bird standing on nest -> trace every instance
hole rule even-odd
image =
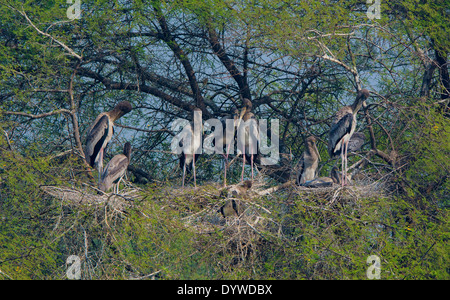
[[[297,175],[296,181],[297,185],[302,185],[306,182],[315,179],[317,170],[319,159],[320,161],[320,155],[316,145],[316,138],[313,136],[311,136],[306,139],[305,145],[305,149],[300,160],[299,164],[300,166],[298,170]]]
[[[341,156],[342,164],[342,186],[346,185],[347,158],[348,144],[355,130],[357,122],[356,117],[357,113],[362,106],[363,102],[370,96],[369,90],[363,89],[358,91],[356,99],[352,105],[341,108],[334,116],[329,133],[328,152],[331,158]]]
[[[125,174],[127,169],[130,162],[131,154],[131,144],[128,142],[124,145],[123,154],[119,154],[115,156],[110,160],[106,166],[104,171],[102,174],[101,179],[99,185],[99,189],[103,191],[103,192],[107,192],[115,182],[116,185],[116,192],[118,195],[120,181]]]
[[[229,154],[232,146],[235,139],[235,130],[238,122],[241,118],[239,116],[239,110],[235,107],[230,114],[224,117],[220,120],[222,125],[222,134],[215,143],[218,143],[218,145],[222,145],[225,150],[225,154],[222,154],[225,160],[224,165],[224,186],[226,186],[227,175],[228,163]],[[228,125],[229,125],[232,124],[231,129]]]
[[[196,187],[196,170],[195,161],[199,158],[201,149],[202,124],[202,120],[201,115],[202,111],[198,108],[193,109],[194,117],[193,122],[190,123],[185,135],[180,143],[183,149],[179,159],[180,166],[183,170],[182,185],[184,188],[186,173],[190,173],[192,163],[192,167],[194,179],[194,187]],[[199,117],[196,117],[196,114],[199,115]]]
[[[243,161],[241,177],[241,181],[243,181],[245,163],[246,159],[250,160],[251,170],[251,177],[253,182],[254,174],[253,170],[254,166],[254,160],[257,154],[258,148],[259,135],[258,122],[255,116],[252,112],[252,103],[249,99],[245,98],[243,102],[243,109],[240,114],[240,117],[238,121],[238,150],[243,156]]]
[[[132,110],[131,104],[127,101],[121,101],[115,106],[113,110],[99,114],[87,131],[87,135],[85,151],[85,161],[92,167],[97,166],[99,177],[99,183],[103,172],[103,162],[104,152],[108,143],[111,139],[113,134],[113,126],[115,121]]]
[[[238,217],[242,213],[242,209],[239,200],[234,199],[230,199],[225,202],[225,204],[216,212],[220,212],[224,218],[234,216]],[[248,192],[252,186],[252,181],[246,179],[242,185],[234,186],[227,189],[228,195],[229,197],[230,193],[232,198],[248,198]]]

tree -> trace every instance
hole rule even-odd
[[[33,182],[33,187],[58,182],[89,182],[89,176],[83,161],[83,144],[88,126],[100,112],[108,110],[121,100],[129,100],[135,108],[118,122],[106,159],[121,151],[123,143],[130,141],[134,150],[129,168],[134,182],[148,187],[152,181],[176,185],[178,178],[176,156],[170,153],[170,143],[176,132],[171,132],[171,125],[176,118],[190,119],[195,106],[202,110],[204,119],[224,117],[232,107],[241,106],[244,98],[249,98],[259,119],[280,119],[280,164],[274,167],[259,166],[271,179],[264,183],[278,185],[289,181],[304,148],[303,139],[315,134],[322,157],[320,175],[327,175],[334,162],[327,157],[326,146],[331,114],[354,99],[357,89],[366,88],[372,92],[358,116],[358,130],[365,133],[368,141],[357,154],[350,157],[351,170],[362,180],[386,182],[386,190],[417,205],[412,209],[398,209],[405,215],[417,208],[421,212],[433,214],[448,207],[448,150],[442,142],[448,140],[449,93],[450,83],[448,70],[450,9],[446,1],[381,1],[381,19],[367,19],[367,4],[356,1],[272,1],[193,0],[189,1],[81,1],[81,18],[67,19],[69,4],[48,2],[0,0],[0,130],[1,139],[0,160],[0,177],[9,203],[41,194],[36,192],[18,193],[27,182]],[[212,156],[202,156],[198,176],[203,182],[220,180],[220,160]],[[16,162],[30,175],[14,182]],[[47,177],[37,180],[57,163],[61,162],[62,173],[52,170]],[[51,199],[42,197],[42,208]]]

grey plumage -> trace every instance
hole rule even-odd
[[[329,133],[328,148],[329,157],[334,158],[341,155],[342,165],[342,185],[346,185],[346,176],[348,145],[355,130],[357,122],[356,115],[363,103],[369,96],[369,90],[363,89],[358,91],[357,97],[352,105],[341,108],[334,116]]]
[[[201,116],[202,111],[198,108],[194,108],[193,113],[194,115],[193,122],[190,123],[190,128],[187,128],[186,135],[180,143],[183,148],[182,152],[179,158],[180,166],[183,170],[182,187],[184,187],[186,173],[190,173],[190,165],[192,165],[193,174],[194,178],[194,185],[196,188],[196,172],[195,163],[200,155],[198,150],[201,148],[202,127]],[[196,112],[200,114],[200,119],[197,119],[195,116]],[[197,129],[201,132],[196,132]]]
[[[343,149],[344,138],[346,138],[352,134],[352,129],[354,132],[354,127],[356,127],[356,118],[349,107],[343,107],[335,116],[336,122],[333,123],[329,133],[329,141],[328,145],[329,157],[334,158],[340,156]]]
[[[328,150],[330,157],[335,157],[340,156],[342,152],[344,143],[349,141],[354,132],[357,123],[356,119],[356,115],[362,105],[363,101],[369,97],[369,91],[365,89],[361,89],[358,93],[356,98],[354,102],[351,106],[346,106],[340,109],[334,116],[329,133]]]
[[[236,198],[234,199],[228,199],[223,206],[219,208],[220,209],[216,212],[220,212],[224,218],[232,216],[238,216],[242,213],[243,209],[243,205],[238,199],[244,199],[248,202],[251,198],[249,194],[248,194],[252,186],[252,181],[246,179],[242,184],[233,186],[223,191],[224,192],[224,196],[229,197]]]
[[[244,168],[246,159],[250,160],[251,167],[251,171],[252,181],[254,176],[253,169],[254,165],[254,161],[257,155],[258,150],[259,132],[258,125],[258,121],[255,116],[252,112],[252,102],[248,99],[244,97],[243,104],[243,108],[240,114],[239,118],[237,122],[238,132],[238,150],[243,156],[243,162],[241,176],[241,181],[243,181],[244,172]]]
[[[87,134],[85,150],[85,161],[92,167],[97,166],[99,174],[99,182],[101,174],[103,171],[103,158],[106,147],[113,135],[113,125],[116,120],[132,110],[131,104],[127,101],[121,101],[115,106],[113,110],[99,114],[87,131]]]
[[[318,177],[320,178],[316,178],[310,181],[305,182],[303,185],[303,186],[311,188],[332,187],[330,186],[332,186],[334,182],[332,178],[328,177]]]
[[[297,185],[302,185],[306,182],[315,179],[317,170],[319,159],[320,161],[320,155],[316,145],[316,138],[313,136],[311,136],[306,139],[305,144],[305,149],[300,160],[296,180]]]
[[[89,132],[87,137],[86,142],[85,152],[86,160],[91,167],[94,167],[98,160],[100,156],[98,155],[101,149],[101,148],[105,149],[108,142],[111,138],[112,134],[112,125],[108,116],[104,112],[97,117],[92,126],[88,131]]]
[[[119,154],[115,156],[109,161],[104,170],[102,174],[101,179],[99,185],[99,189],[105,192],[109,190],[115,182],[119,181],[120,178],[125,174],[127,169],[130,162],[131,152],[131,145],[128,141],[124,146],[123,154]]]
[[[363,145],[365,141],[365,137],[364,133],[360,132],[355,132],[352,136],[349,141],[348,147],[348,151],[353,152],[355,152],[359,150]]]
[[[239,205],[236,200],[232,199],[229,200],[217,211],[221,213],[224,218],[234,216],[239,216]]]
[[[330,187],[334,184],[340,184],[341,182],[340,175],[338,170],[336,166],[334,166],[331,171],[330,173],[330,177],[321,177],[305,182],[302,186],[313,188]]]

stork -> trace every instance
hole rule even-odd
[[[250,160],[252,181],[254,176],[253,169],[254,158],[257,154],[257,151],[259,136],[258,122],[255,116],[252,112],[252,103],[248,98],[244,98],[243,104],[243,108],[241,112],[239,118],[237,122],[238,132],[238,149],[242,153],[243,157],[243,161],[241,177],[241,181],[243,181],[245,163],[246,157]]]
[[[224,218],[233,216],[238,217],[243,212],[243,208],[241,203],[240,203],[239,199],[244,199],[248,200],[250,196],[248,193],[252,186],[252,181],[246,180],[240,185],[236,185],[232,187],[226,191],[228,197],[232,198],[226,201],[224,205],[217,210],[217,212],[220,212]]]
[[[103,169],[103,158],[105,149],[113,134],[113,126],[115,121],[132,110],[131,104],[127,101],[121,101],[115,106],[113,110],[99,114],[87,131],[87,135],[85,151],[85,161],[92,167],[97,166],[99,177],[99,182],[100,182]]]
[[[226,152],[222,154],[225,160],[224,173],[224,186],[226,186],[227,171],[228,165],[228,159],[231,147],[235,138],[235,131],[239,117],[239,111],[237,108],[233,108],[231,113],[220,119],[222,126],[222,134],[214,140],[214,145],[222,145]],[[228,125],[229,125],[232,124],[231,129]]]
[[[338,170],[336,166],[334,166],[331,171],[330,173],[330,177],[319,177],[309,181],[307,181],[303,184],[300,185],[310,188],[315,188],[330,187],[334,185],[332,184],[340,184],[341,182],[340,176]]]
[[[361,132],[355,132],[350,139],[348,145],[348,151],[352,152],[356,152],[357,151],[362,147],[365,141],[365,134]]]
[[[306,139],[305,145],[305,149],[302,155],[300,162],[300,167],[297,173],[297,177],[296,181],[298,185],[302,185],[309,181],[313,180],[316,176],[316,172],[320,158],[320,155],[316,145],[316,138],[313,136],[311,136]]]
[[[348,144],[355,130],[357,122],[356,115],[363,103],[369,96],[369,91],[365,89],[358,90],[357,96],[353,104],[349,106],[345,106],[338,111],[334,116],[329,133],[328,152],[331,158],[341,156],[342,164],[342,186],[347,184],[346,177]]]
[[[339,173],[338,168],[335,166],[334,165],[330,173],[330,176],[333,182],[333,183],[337,184],[341,184],[341,177]]]
[[[202,129],[201,109],[197,108],[193,108],[194,115],[193,122],[190,122],[189,126],[183,130],[187,130],[186,131],[182,141],[180,143],[182,150],[179,160],[180,166],[183,170],[182,187],[184,187],[186,172],[190,173],[190,165],[192,164],[193,173],[194,179],[194,187],[196,187],[196,171],[195,162],[200,155]],[[196,114],[200,114],[200,117],[196,117]]]
[[[104,192],[106,192],[111,188],[114,183],[116,183],[117,194],[119,191],[119,187],[120,181],[125,174],[127,169],[130,162],[131,152],[131,144],[128,142],[124,144],[123,154],[119,154],[114,156],[108,163],[105,167],[105,169],[101,176],[101,179],[99,183],[99,189]]]
[[[341,173],[335,165],[331,171],[331,177],[333,180],[333,182],[339,185],[342,185],[342,171]],[[346,182],[349,182],[347,183],[352,184],[352,174],[346,174]]]

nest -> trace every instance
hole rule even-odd
[[[180,197],[180,191],[187,202],[198,204],[200,208],[184,214],[180,219],[187,230],[198,235],[213,235],[219,238],[216,245],[215,250],[229,259],[228,263],[222,260],[223,268],[231,268],[241,263],[247,262],[253,258],[262,243],[281,232],[281,225],[277,224],[272,218],[273,214],[264,204],[264,197],[260,196],[258,189],[262,184],[254,180],[251,188],[246,188],[245,184],[230,185],[225,188],[215,185],[193,189],[177,190],[178,197]],[[226,215],[221,208],[233,201],[236,212],[230,211]]]
[[[61,200],[65,205],[82,205],[93,206],[110,205],[115,209],[121,211],[130,206],[132,202],[142,198],[138,189],[130,185],[126,185],[120,192],[120,194],[99,192],[99,190],[84,183],[83,187],[79,187],[71,186],[73,187],[55,186],[42,186],[40,187],[43,191],[52,196]]]

